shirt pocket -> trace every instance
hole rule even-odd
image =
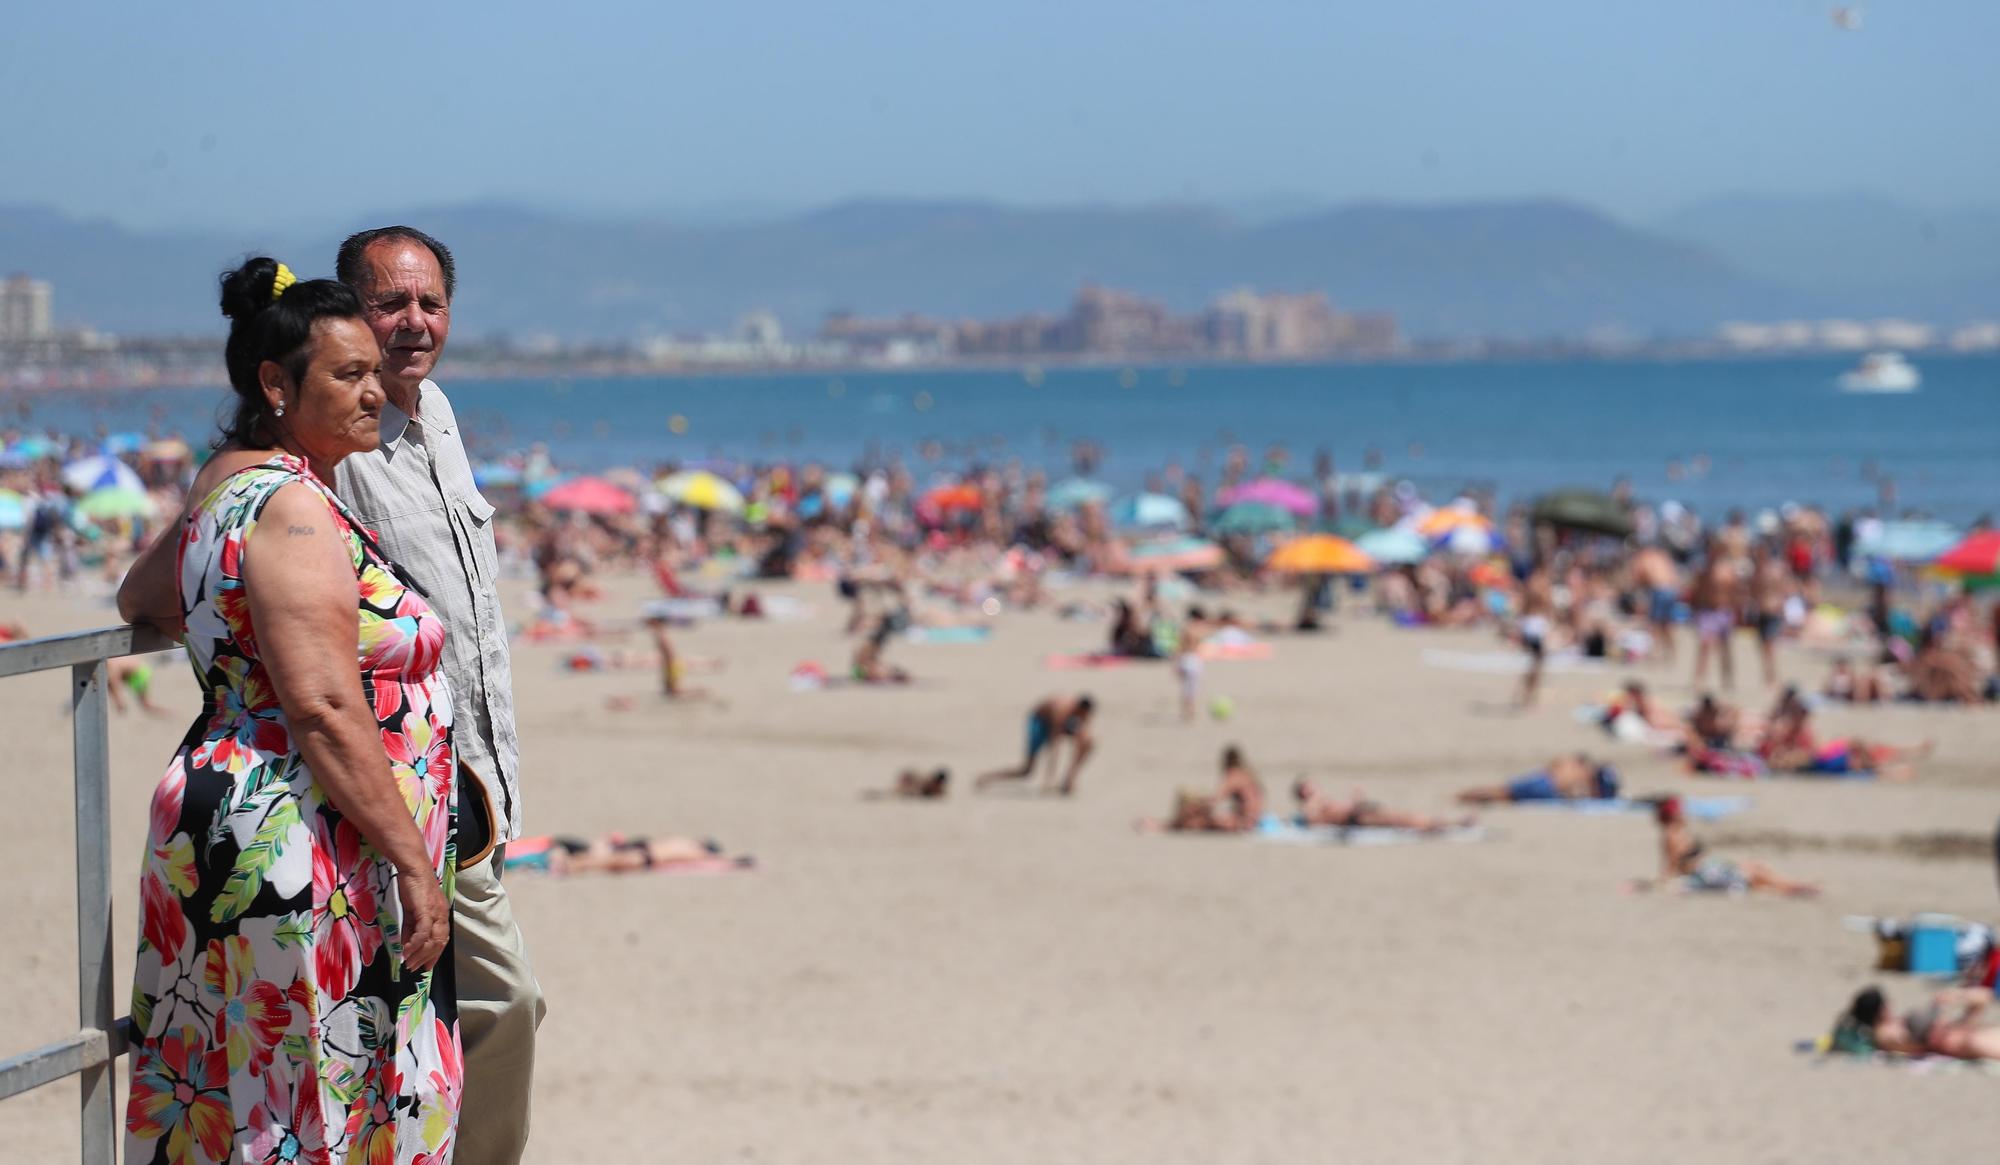
[[[477,573],[481,582],[490,584],[497,579],[497,558],[491,520],[498,511],[474,488],[459,494],[455,499],[455,505],[461,516],[472,567]]]

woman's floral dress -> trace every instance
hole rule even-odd
[[[126,1160],[131,1163],[287,1162],[443,1165],[452,1157],[461,1085],[460,1046],[449,949],[430,973],[412,974],[401,963],[395,870],[329,802],[293,743],[284,712],[260,660],[242,575],[248,540],[266,503],[282,486],[302,482],[325,497],[333,527],[347,539],[359,584],[358,663],[391,767],[449,897],[454,860],[454,779],[451,702],[441,669],[445,626],[301,460],[282,456],[227,478],[191,516],[181,536],[178,574],[189,656],[205,693],[204,707],[154,794],[141,893],[141,933],[131,1014],[141,1040],[133,1050]]]

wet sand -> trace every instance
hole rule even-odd
[[[727,657],[726,671],[697,677],[727,704],[665,705],[648,671],[567,674],[559,645],[516,647],[527,809],[534,832],[693,834],[759,857],[756,873],[509,880],[548,998],[531,1160],[1020,1161],[1620,1161],[1939,1160],[1993,1147],[2000,1079],[1813,1064],[1791,1046],[1823,1030],[1853,990],[1880,977],[1900,1005],[1919,1001],[1918,983],[1872,972],[1873,940],[1841,929],[1842,915],[1942,910],[1989,922],[1999,913],[1991,864],[1894,845],[1896,834],[1989,835],[2000,806],[2000,715],[1904,707],[1823,712],[1823,730],[1939,744],[1916,784],[1697,781],[1639,746],[1613,744],[1572,721],[1570,707],[1615,685],[1620,671],[1552,674],[1539,711],[1511,712],[1507,677],[1424,666],[1424,649],[1497,650],[1490,633],[1402,631],[1345,611],[1330,636],[1280,639],[1269,662],[1211,663],[1205,689],[1235,699],[1233,720],[1180,725],[1165,665],[1050,673],[1044,655],[1096,647],[1103,628],[1039,613],[1004,616],[987,643],[892,646],[921,682],[908,688],[791,693],[785,673],[805,658],[842,670],[850,648],[829,586],[790,590],[817,609],[803,622],[709,623],[679,635],[684,652]],[[1697,830],[1827,888],[1818,901],[1623,895],[1621,882],[1657,872],[1651,822],[1499,809],[1484,843],[1348,849],[1135,834],[1133,819],[1166,811],[1176,786],[1210,784],[1219,749],[1240,742],[1278,799],[1301,772],[1339,793],[1358,782],[1392,806],[1444,810],[1455,788],[1505,779],[1566,750],[1596,749],[1619,765],[1631,792],[1751,793],[1753,811]],[[2,680],[9,730],[0,772],[12,810],[0,963],[0,1050],[11,1052],[69,1032],[75,999],[66,679]],[[113,721],[119,998],[129,978],[146,797],[195,709],[194,683],[180,664],[162,668],[156,696],[174,715]],[[1044,694],[1085,689],[1099,698],[1101,746],[1072,800],[969,790],[974,774],[1018,759],[1025,707]],[[0,1103],[0,1161],[74,1159],[73,1084]],[[864,802],[902,766],[951,767],[954,789],[945,803]],[[46,632],[109,621],[79,601],[4,597],[0,612]],[[1676,704],[1689,695],[1684,664],[1642,672]],[[614,579],[606,622],[635,611],[641,580]],[[1785,656],[1786,671],[1816,684],[1824,663],[1802,650]],[[1875,839],[1876,843],[1758,847],[1758,838]],[[1289,597],[1237,606],[1281,618]]]

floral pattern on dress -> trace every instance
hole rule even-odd
[[[330,803],[292,742],[291,729],[259,654],[243,579],[248,540],[268,500],[284,485],[302,483],[320,493],[355,565],[358,608],[357,661],[391,769],[449,898],[455,861],[452,707],[441,667],[445,628],[421,595],[408,587],[304,461],[283,455],[230,476],[197,508],[181,534],[178,571],[189,657],[204,691],[204,706],[154,793],[140,891],[140,938],[131,1014],[139,1035],[132,1056],[125,1159],[138,1165],[219,1165],[223,1162],[445,1165],[451,1158],[463,1082],[450,950],[430,973],[412,974],[401,962],[396,871]]]

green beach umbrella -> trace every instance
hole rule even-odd
[[[1632,534],[1634,527],[1632,519],[1623,506],[1606,494],[1590,490],[1572,489],[1559,491],[1546,495],[1535,504],[1531,515],[1534,522],[1576,531],[1622,537]]]
[[[115,520],[125,518],[148,518],[154,515],[156,508],[152,498],[144,492],[123,486],[114,486],[96,490],[86,495],[75,504],[74,511],[78,516],[95,521]]]
[[[1250,534],[1271,533],[1293,530],[1298,522],[1290,511],[1275,505],[1258,502],[1240,502],[1224,508],[1209,525],[1210,532],[1220,534]]]

